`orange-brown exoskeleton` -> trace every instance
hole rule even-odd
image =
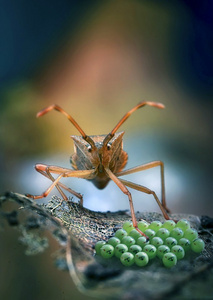
[[[65,115],[68,119],[76,128],[80,132],[81,136],[71,136],[74,142],[74,153],[70,159],[73,169],[41,164],[36,164],[35,169],[40,173],[50,179],[52,183],[48,189],[39,196],[26,195],[34,199],[39,199],[47,196],[54,187],[56,187],[62,196],[64,200],[69,200],[63,191],[64,189],[80,199],[80,203],[83,207],[83,199],[82,195],[69,188],[60,182],[60,179],[64,177],[74,177],[83,178],[91,181],[98,189],[103,189],[111,179],[119,187],[122,192],[128,196],[132,218],[133,226],[141,233],[137,226],[137,221],[135,215],[131,193],[129,191],[127,187],[149,194],[152,194],[157,202],[165,218],[166,219],[170,219],[167,213],[169,211],[166,205],[165,196],[164,171],[164,164],[160,161],[155,161],[125,170],[123,170],[126,165],[128,159],[128,155],[123,149],[123,138],[124,132],[116,133],[119,128],[134,111],[146,105],[152,106],[158,108],[164,108],[164,105],[160,103],[150,102],[141,102],[124,115],[123,117],[112,130],[111,132],[105,135],[87,136],[75,120],[59,106],[54,104],[44,109],[37,114],[37,118],[45,114],[54,109]],[[146,187],[120,178],[121,176],[149,169],[158,166],[160,167],[162,197],[162,201],[160,201],[155,192]],[[57,178],[53,178],[52,174],[58,174]]]

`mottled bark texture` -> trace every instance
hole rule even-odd
[[[46,204],[41,205],[20,194],[10,192],[0,198],[0,226],[4,226],[4,221],[20,231],[20,241],[26,245],[26,254],[36,254],[45,250],[48,246],[48,234],[51,233],[61,246],[55,257],[56,266],[61,269],[67,269],[70,273],[79,290],[88,295],[103,299],[182,299],[213,299],[213,220],[207,216],[203,217],[181,214],[171,214],[172,218],[178,219],[184,218],[190,221],[192,227],[198,230],[200,236],[205,242],[206,246],[204,251],[200,254],[189,253],[174,267],[170,269],[163,267],[162,262],[156,258],[143,268],[135,266],[128,268],[122,266],[117,258],[106,260],[94,256],[94,245],[99,240],[107,240],[117,229],[121,228],[123,222],[131,219],[129,211],[120,211],[113,213],[94,212],[84,208],[71,201],[63,201],[55,196]],[[157,213],[138,213],[135,214],[138,220],[144,219],[150,222],[154,220],[164,221],[162,215]]]

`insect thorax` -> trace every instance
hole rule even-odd
[[[109,168],[113,173],[117,173],[123,169],[127,163],[128,157],[127,153],[123,149],[123,141],[122,139],[124,132],[114,134],[116,135],[111,139],[107,145],[103,146],[103,142],[106,135],[90,136],[93,140],[96,148],[92,150],[91,145],[86,142],[82,137],[78,136],[71,136],[74,142],[74,154],[71,156],[70,161],[73,168],[77,170],[86,170],[94,169],[96,170],[95,174],[94,179],[89,179],[99,188],[104,188],[107,184],[109,180],[108,175],[104,172],[105,168]]]

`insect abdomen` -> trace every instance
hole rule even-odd
[[[101,189],[105,188],[108,183],[110,180],[110,178],[108,177],[103,178],[103,179],[97,176],[97,177],[91,180],[94,185],[99,189]]]

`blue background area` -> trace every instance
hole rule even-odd
[[[0,3],[0,74],[0,87],[18,79],[31,77],[38,69],[41,64],[58,49],[59,44],[67,32],[67,28],[69,28],[69,35],[73,33],[76,27],[82,20],[86,11],[91,8],[97,1],[40,1],[17,1],[13,0],[5,1],[1,0]]]

